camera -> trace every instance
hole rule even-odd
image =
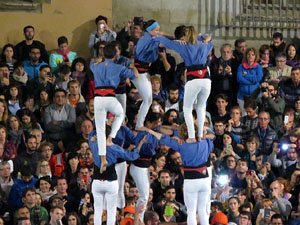
[[[166,49],[165,47],[158,47],[159,52],[163,52],[167,50]]]
[[[246,176],[247,175],[251,176],[253,174],[253,170],[249,170],[246,172]]]
[[[52,77],[54,76],[54,74],[50,72],[47,72],[47,76]]]
[[[266,87],[262,87],[260,88],[261,92],[268,92],[268,89]]]

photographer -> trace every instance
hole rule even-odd
[[[49,99],[50,98],[52,98],[55,88],[55,83],[56,77],[49,71],[51,70],[50,66],[46,65],[42,65],[39,70],[40,76],[34,78],[28,81],[27,86],[27,93],[35,96],[39,96],[41,91],[43,90],[47,90],[50,95]]]
[[[128,58],[130,50],[131,43],[132,44],[136,45],[137,42],[140,37],[141,37],[142,33],[143,21],[143,17],[134,17],[134,20],[130,19],[127,24],[117,35],[117,40],[121,43],[122,49],[127,50],[121,53]]]
[[[107,23],[107,17],[101,15],[97,17],[95,21],[97,27],[96,31],[93,31],[90,36],[88,45],[89,49],[90,47],[91,55],[93,58],[97,56],[97,49],[96,47],[98,42],[103,41],[104,41],[107,43],[109,43],[115,40],[116,38],[116,32],[111,30]]]
[[[265,82],[261,84],[260,90],[261,98],[257,98],[257,102],[259,107],[259,111],[265,111],[269,113],[270,115],[270,126],[275,130],[279,128],[282,123],[282,121],[285,105],[285,100],[281,97],[278,94],[278,86],[277,82],[273,81],[269,81],[271,82]]]
[[[293,144],[289,144],[285,143],[279,145],[278,143],[274,142],[273,145],[273,150],[268,159],[272,166],[276,168],[280,168],[282,170],[280,171],[285,171],[287,168],[288,167],[296,163],[297,163],[297,155],[296,150]],[[277,158],[278,154],[283,155],[281,154],[286,154],[280,159]]]

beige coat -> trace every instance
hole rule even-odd
[[[282,75],[280,75],[277,69],[277,67],[272,67],[268,69],[270,74],[270,79],[268,80],[280,79],[281,81],[282,77],[287,78],[291,76],[291,71],[292,67],[285,65],[285,67],[284,67]]]

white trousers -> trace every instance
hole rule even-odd
[[[138,167],[133,164],[131,164],[130,169],[130,173],[136,184],[139,194],[139,198],[137,202],[137,206],[138,205],[141,203],[147,203],[149,198],[150,181],[148,180],[150,179],[149,174],[149,168],[144,168]],[[140,215],[140,220],[143,221],[145,211],[143,211]]]
[[[102,213],[105,205],[106,205],[107,213],[107,225],[115,225],[116,215],[117,200],[118,190],[118,184],[117,180],[113,181],[107,181],[93,180],[92,187],[92,192],[94,199],[94,224],[97,225],[102,225]]]
[[[126,161],[123,162],[115,164],[115,168],[118,180],[118,194],[117,207],[121,209],[125,207],[125,201],[124,190],[124,186],[127,170],[127,165]]]
[[[147,73],[141,73],[138,78],[136,78],[133,80],[132,81],[135,86],[138,90],[143,100],[143,101],[138,112],[138,117],[137,119],[136,128],[139,128],[144,126],[144,121],[150,107],[152,103],[152,88],[150,80],[150,75]]]
[[[237,102],[242,111],[242,116],[246,116],[246,112],[244,108],[244,105],[245,101],[241,99],[237,98]]]
[[[197,119],[198,133],[198,137],[203,137],[203,128],[205,120],[206,108],[206,102],[209,96],[211,88],[211,80],[209,79],[193,79],[195,80],[188,81],[185,85],[184,99],[183,104],[183,108],[184,116],[187,127],[188,133],[188,137],[191,138],[195,138],[194,123],[193,117],[192,115],[193,105],[195,101],[196,100],[197,100],[196,107]]]
[[[126,114],[126,106],[127,98],[126,93],[122,94],[116,94],[116,97],[117,99],[120,103],[123,109],[124,113],[125,116]]]
[[[184,179],[183,189],[184,193],[184,201],[187,208],[187,224],[190,225],[197,225],[196,214],[197,211],[199,219],[201,225],[209,225],[210,205],[211,183],[211,179],[212,178],[208,177],[207,178],[199,179]]]
[[[124,112],[121,105],[115,97],[102,97],[96,96],[94,99],[94,106],[95,122],[97,135],[97,139],[99,151],[99,155],[106,155],[106,135],[105,130],[106,124],[107,112],[110,112],[115,115],[115,119],[113,123],[112,124],[110,136],[114,139],[116,135],[121,126],[124,119]]]

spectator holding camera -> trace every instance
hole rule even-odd
[[[136,44],[138,40],[142,35],[143,21],[143,17],[134,17],[134,20],[130,19],[127,24],[118,34],[116,39],[120,42],[123,50],[125,50],[123,53],[124,56],[128,57],[129,55],[128,56],[129,51],[127,51],[130,47],[131,44],[136,45]]]
[[[279,168],[283,170],[284,171],[290,166],[297,163],[297,155],[296,150],[294,147],[290,147],[289,144],[285,143],[279,144],[275,142],[273,144],[273,148],[272,152],[269,156],[268,159],[271,164],[274,168]],[[277,158],[279,154],[284,156]]]
[[[265,189],[269,187],[272,182],[277,178],[271,169],[271,165],[267,160],[267,156],[264,155],[260,153],[259,152],[256,156],[256,172],[262,184],[262,187]]]
[[[262,200],[259,205],[259,213],[256,218],[256,225],[266,225],[270,224],[272,215],[276,214],[275,213],[275,210],[274,210],[272,201],[269,199],[266,198]]]
[[[282,122],[283,115],[285,106],[285,100],[281,97],[278,94],[278,83],[274,81],[271,81],[267,83],[262,83],[260,90],[260,92],[262,97],[261,98],[257,98],[257,101],[259,108],[260,111],[265,111],[269,113],[270,115],[270,125],[273,129],[278,130]]]
[[[91,52],[91,56],[94,58],[97,57],[97,43],[101,41],[106,41],[104,42],[109,43],[116,40],[116,36],[117,36],[116,32],[111,30],[107,23],[107,17],[100,15],[96,18],[96,20],[95,21],[97,29],[91,33],[89,40],[88,47],[89,47]]]
[[[45,65],[41,66],[39,71],[40,75],[39,77],[36,77],[28,81],[27,86],[27,93],[35,96],[39,96],[42,90],[46,90],[50,95],[51,96],[53,95],[55,87],[54,82],[55,84],[55,76],[49,71],[51,71],[51,67],[48,65]]]
[[[210,98],[214,101],[216,95],[223,93],[227,95],[228,97],[228,101],[233,105],[237,104],[236,103],[237,84],[236,77],[237,68],[238,66],[237,61],[232,59],[232,48],[230,44],[223,44],[220,51],[221,53],[221,57],[215,60],[213,65],[212,66],[211,81],[212,79],[212,87],[211,94]]]
[[[290,215],[292,207],[290,201],[284,198],[284,185],[282,184],[277,180],[273,181],[270,186],[272,200],[274,209],[277,211],[279,211],[282,216],[283,216],[284,220],[287,220],[287,217]]]

